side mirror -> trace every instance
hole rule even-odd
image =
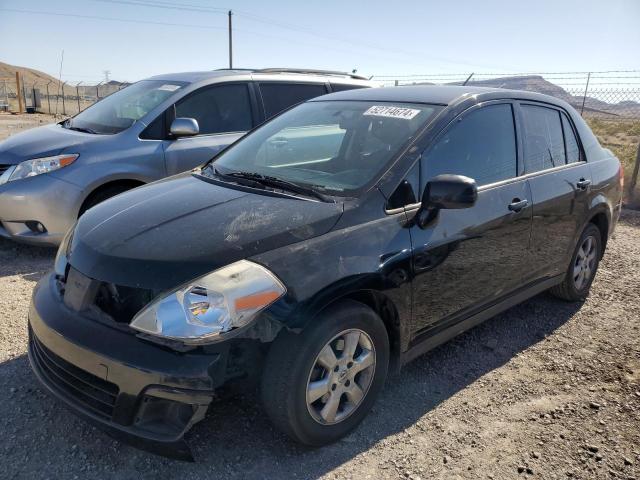
[[[477,186],[475,180],[461,175],[442,174],[435,177],[427,183],[422,196],[420,210],[417,216],[417,223],[421,229],[423,228],[436,218],[437,214],[440,209],[457,209],[468,208],[474,205],[477,199]]]
[[[473,206],[477,199],[477,186],[475,180],[461,175],[442,174],[435,177],[427,183],[421,201],[422,209],[458,209],[467,208]]]
[[[198,123],[196,119],[190,118],[179,117],[174,119],[170,127],[170,133],[175,137],[185,137],[197,135],[199,132],[199,127]]]

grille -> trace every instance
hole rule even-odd
[[[33,357],[38,366],[41,373],[48,379],[50,384],[59,390],[75,399],[82,405],[92,412],[104,418],[111,419],[119,390],[116,385],[93,375],[73,365],[56,355],[39,342],[32,332],[31,339]]]

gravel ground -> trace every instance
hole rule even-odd
[[[53,251],[0,242],[0,477],[5,478],[174,478],[182,480],[196,478],[494,478],[640,478],[640,212],[626,211],[601,266],[589,298],[583,305],[562,303],[545,293],[506,312],[416,360],[389,381],[379,401],[361,427],[344,440],[322,449],[310,450],[294,445],[271,427],[254,400],[247,398],[220,400],[213,406],[211,415],[188,435],[197,460],[194,464],[174,461],[142,452],[115,441],[67,412],[39,388],[26,358],[26,315],[33,284],[52,266]]]
[[[51,123],[55,121],[59,121],[65,117],[60,116],[56,117],[46,114],[18,114],[0,113],[0,142],[10,136],[25,130]]]

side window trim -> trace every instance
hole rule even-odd
[[[524,156],[522,160],[523,168],[522,176],[529,178],[537,175],[572,167],[586,162],[586,158],[580,137],[571,116],[566,110],[559,106],[552,104],[530,100],[519,100],[514,102],[514,107],[517,112],[517,118],[519,119],[522,130],[522,139],[524,139],[525,132],[524,125],[524,120],[521,106],[528,105],[551,109],[557,111],[560,116],[560,120],[563,136],[563,143],[565,151],[565,162],[567,158],[566,139],[564,133],[564,128],[562,122],[562,116],[565,115],[573,131],[576,139],[578,143],[580,159],[578,162],[566,163],[564,165],[556,166],[532,172],[527,172],[524,163]]]
[[[522,147],[520,130],[518,128],[518,116],[516,107],[517,101],[508,99],[499,99],[486,101],[473,105],[461,112],[440,130],[429,144],[422,152],[419,159],[420,165],[420,180],[419,187],[421,193],[426,185],[422,185],[422,169],[423,167],[422,160],[438,142],[448,131],[454,125],[472,112],[488,106],[506,104],[511,106],[512,117],[513,121],[516,152],[516,176],[508,179],[478,187],[480,190],[496,185],[510,182],[515,180],[519,177],[524,174],[524,158],[522,155]]]
[[[257,113],[255,110],[254,99],[255,93],[252,94],[253,87],[249,81],[231,81],[227,82],[219,82],[205,85],[185,95],[177,100],[165,110],[162,115],[164,115],[165,139],[171,140],[175,140],[171,135],[169,131],[171,123],[175,118],[175,109],[177,104],[196,94],[198,94],[204,91],[218,87],[233,85],[242,85],[246,87],[248,94],[251,111],[252,127],[253,129],[257,124]],[[230,132],[206,133],[202,133],[189,138],[198,138],[242,133],[245,131],[228,131]]]

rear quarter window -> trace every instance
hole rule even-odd
[[[564,135],[565,141],[566,155],[567,163],[573,163],[577,162],[581,160],[580,149],[574,130],[571,124],[566,115],[567,114],[561,113],[562,120],[562,124]]]

